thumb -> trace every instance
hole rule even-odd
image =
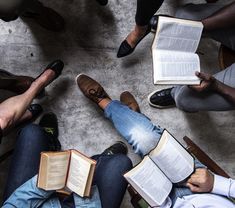
[[[199,192],[199,187],[196,186],[190,183],[186,183],[186,185],[189,189],[190,188],[191,191],[194,192]]]
[[[203,80],[209,81],[211,76],[211,75],[201,72],[196,71],[195,74],[197,77]]]

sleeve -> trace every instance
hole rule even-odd
[[[235,198],[235,180],[234,180],[230,178],[229,179],[215,174],[214,177],[214,183],[212,191],[212,193],[229,197],[230,198]]]
[[[8,208],[27,207],[36,208],[42,205],[42,203],[48,199],[54,192],[55,191],[45,191],[41,189],[37,188],[36,183],[37,185],[37,175],[36,175],[14,191],[10,197],[5,201],[2,208]]]

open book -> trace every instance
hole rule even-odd
[[[160,206],[165,201],[171,190],[173,185],[172,183],[177,183],[182,181],[192,174],[194,170],[194,159],[187,151],[168,131],[164,130],[164,131],[158,144],[149,154],[145,156],[143,160],[136,166],[131,170],[123,175],[131,185],[146,201],[151,207]]]
[[[75,150],[67,150],[69,151],[55,152],[41,152],[41,158],[37,186],[45,190],[54,190],[67,189],[74,192],[82,197],[86,196],[89,197],[94,173],[95,169],[96,161],[92,160],[81,153]]]
[[[152,46],[153,66],[153,70],[154,84],[189,84],[191,85],[200,83],[200,79],[195,76],[195,71],[200,71],[200,63],[199,56],[195,53],[197,49],[201,36],[203,28],[203,24],[201,22],[165,17],[159,17],[157,30]]]

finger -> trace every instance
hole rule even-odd
[[[185,185],[189,188],[191,188],[189,189],[193,192],[200,192],[200,188],[199,187],[194,185],[190,183],[188,183]]]
[[[201,72],[196,71],[196,73],[195,73],[197,77],[198,77],[203,80],[209,81],[211,76],[212,75]]]

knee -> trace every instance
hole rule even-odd
[[[45,133],[43,129],[38,125],[34,124],[30,124],[21,129],[21,130],[19,134],[19,139],[18,141],[22,144],[28,145],[32,144],[32,145],[40,143],[45,139]]]
[[[176,18],[188,19],[193,20],[198,20],[200,19],[199,15],[200,17],[200,11],[197,11],[194,6],[196,5],[192,4],[187,4],[187,5],[177,8],[175,15]]]
[[[175,98],[176,107],[181,110],[187,112],[194,112],[194,111],[191,106],[192,104],[192,100],[190,99],[189,98],[184,91],[185,90],[181,90],[177,95]]]
[[[118,154],[114,156],[112,160],[113,166],[114,164],[117,168],[118,166],[119,172],[120,170],[123,174],[124,173],[129,170],[133,167],[132,162],[129,157],[123,154]]]

